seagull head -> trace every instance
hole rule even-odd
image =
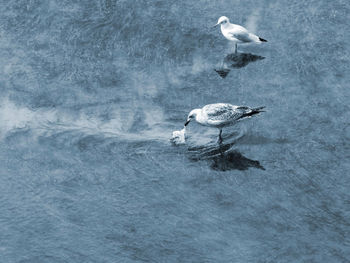
[[[220,25],[224,25],[229,23],[229,19],[225,16],[222,16],[219,18],[217,24],[213,27]]]
[[[200,113],[201,109],[195,109],[191,111],[188,116],[187,120],[184,125],[185,127],[189,124],[191,120],[196,118],[196,116]]]

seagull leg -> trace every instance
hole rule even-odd
[[[223,140],[221,134],[222,136],[222,129],[220,129],[218,141],[219,145],[220,143],[221,145]]]
[[[237,54],[237,43],[235,43],[235,54]]]

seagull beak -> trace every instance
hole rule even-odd
[[[213,28],[214,28],[220,24],[218,23],[214,25]]]
[[[190,122],[190,119],[187,119],[187,120],[184,125],[185,128]]]

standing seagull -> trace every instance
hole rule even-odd
[[[235,53],[237,53],[237,44],[240,43],[259,43],[266,42],[268,41],[264,39],[259,37],[254,34],[248,32],[247,29],[239,25],[233,24],[230,23],[228,18],[225,16],[221,16],[218,20],[217,24],[214,26],[221,25],[221,31],[225,38],[235,43]]]
[[[184,124],[185,128],[190,122],[193,119],[200,124],[206,126],[215,127],[220,130],[218,142],[221,144],[222,142],[222,138],[221,136],[223,127],[233,125],[239,121],[243,119],[248,118],[263,111],[264,107],[252,108],[245,106],[237,106],[226,103],[217,103],[215,104],[209,104],[200,109],[196,109],[192,110],[189,114],[186,123]]]

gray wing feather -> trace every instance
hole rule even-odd
[[[208,120],[211,122],[222,123],[226,123],[234,121],[238,119],[243,115],[244,111],[245,110],[240,110],[239,107],[228,104],[211,104],[204,107],[203,110],[206,114],[208,116]]]

